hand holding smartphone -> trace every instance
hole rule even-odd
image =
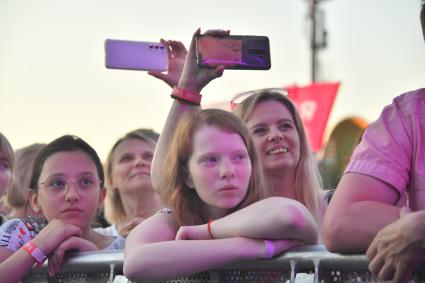
[[[200,68],[213,68],[222,65],[227,69],[258,70],[267,70],[271,68],[271,63],[269,41],[268,37],[264,36],[253,36],[231,35],[222,37],[218,37],[209,35],[200,35],[196,37],[196,47],[197,63]]]
[[[145,71],[166,71],[168,66],[168,60],[167,49],[160,43],[154,42],[132,41],[108,39],[105,42],[105,60],[106,68],[115,69],[140,70]]]

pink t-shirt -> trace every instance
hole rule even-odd
[[[381,180],[393,186],[400,194],[401,198],[407,194],[409,207],[413,210],[425,209],[425,89],[419,89],[414,91],[403,94],[395,98],[392,104],[385,107],[377,121],[369,125],[364,134],[361,142],[355,150],[348,166],[344,172],[354,172],[369,175]]]

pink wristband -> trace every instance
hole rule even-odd
[[[264,240],[265,248],[264,258],[268,258],[269,259],[273,257],[275,252],[275,249],[273,244],[272,241],[266,240]]]
[[[178,87],[174,87],[171,96],[173,98],[178,99],[182,101],[188,102],[188,103],[196,105],[200,105],[201,100],[202,96],[198,93],[196,93],[189,91],[185,89],[182,89]]]
[[[46,259],[46,257],[42,251],[31,241],[29,241],[22,247],[24,251],[25,251],[33,257],[33,258],[37,263],[39,265],[43,264]]]

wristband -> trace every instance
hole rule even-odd
[[[211,239],[215,239],[212,233],[211,226],[211,224],[213,220],[211,217],[208,221],[207,228],[208,226],[208,232],[211,238]]]
[[[191,104],[198,105],[200,105],[201,100],[202,96],[198,93],[191,92],[185,89],[180,88],[178,87],[174,87],[171,96],[172,98],[187,102]]]
[[[264,258],[268,258],[269,259],[273,257],[275,252],[275,249],[273,244],[272,241],[266,240],[264,240],[265,248]]]
[[[29,241],[22,247],[24,251],[25,251],[33,257],[36,262],[40,265],[43,264],[46,259],[46,257],[42,251],[31,241]]]

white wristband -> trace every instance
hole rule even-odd
[[[268,259],[273,257],[275,252],[275,248],[273,243],[271,242],[273,241],[265,240],[264,239],[265,249],[264,258],[268,258]]]

